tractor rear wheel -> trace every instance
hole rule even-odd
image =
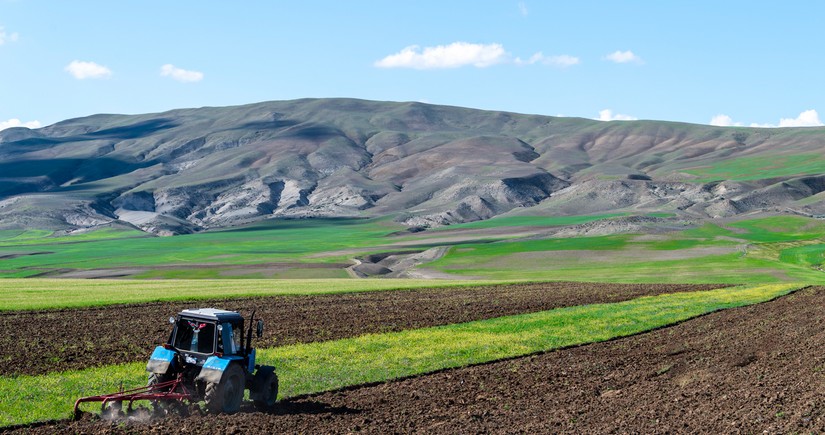
[[[243,399],[245,382],[243,369],[237,364],[231,364],[224,373],[219,383],[208,383],[206,387],[204,399],[208,410],[213,413],[236,413],[239,409]]]
[[[170,381],[175,378],[170,374],[164,374],[150,373],[148,377],[147,386],[149,387],[153,387],[156,385]],[[168,411],[166,404],[159,400],[149,400],[155,413],[160,416],[166,414]],[[155,390],[159,392],[164,392],[169,390],[168,386],[167,388]]]
[[[148,377],[147,386],[152,387],[158,384],[170,381],[173,379],[173,376],[168,374],[164,374],[150,373]]]

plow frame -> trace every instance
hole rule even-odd
[[[127,411],[131,411],[134,402],[143,400],[156,401],[176,401],[182,403],[192,401],[192,395],[185,387],[181,375],[172,380],[152,385],[126,390],[121,388],[119,392],[94,396],[82,397],[76,400],[73,413],[73,420],[79,419],[82,412],[79,408],[81,403],[96,402],[102,402],[101,407],[101,412],[106,410],[107,405],[112,404],[117,404],[117,409],[122,409],[122,403],[128,401]]]

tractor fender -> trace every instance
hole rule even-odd
[[[240,361],[243,359],[239,357],[226,357],[210,356],[205,362],[198,376],[196,377],[195,381],[204,381],[208,383],[220,383],[224,373],[233,361]]]
[[[157,346],[153,352],[147,364],[146,371],[162,375],[168,373],[171,365],[173,365],[176,353],[175,351],[167,349],[161,346]]]

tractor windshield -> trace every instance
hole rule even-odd
[[[210,354],[214,352],[215,334],[215,325],[212,323],[207,323],[202,321],[187,319],[180,319],[177,323],[177,327],[175,336],[174,347],[180,350],[193,352]]]

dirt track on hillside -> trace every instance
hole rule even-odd
[[[825,355],[822,350],[825,337],[825,287],[804,290],[771,302],[709,314],[671,327],[622,339],[397,381],[283,401],[272,413],[243,413],[234,415],[175,417],[149,425],[116,425],[91,421],[58,424],[26,429],[38,433],[68,432],[77,433],[351,433],[763,433],[804,433],[825,431]]]
[[[513,314],[546,310],[558,307],[625,300],[644,295],[715,288],[710,285],[631,285],[572,283],[540,283],[515,285],[374,292],[313,296],[249,298],[190,302],[159,303],[39,312],[17,312],[0,314],[0,330],[14,333],[0,335],[0,375],[36,374],[135,361],[146,361],[153,348],[167,340],[170,328],[167,319],[182,309],[194,307],[215,307],[241,311],[246,317],[254,307],[266,323],[264,337],[255,345],[262,347],[345,338],[370,333],[393,331],[478,320]]]

